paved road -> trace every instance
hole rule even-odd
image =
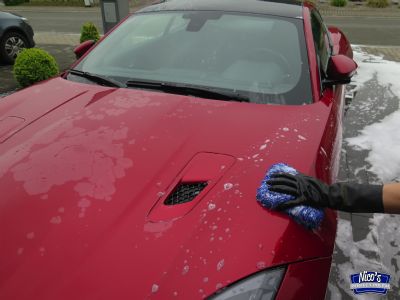
[[[353,44],[374,45],[395,45],[400,46],[400,14],[399,17],[381,17],[359,16],[355,17],[341,16],[336,17],[329,16],[325,17],[327,24],[337,26],[341,28],[349,38]],[[52,32],[79,33],[81,27],[84,22],[89,21],[93,22],[100,28],[102,28],[100,10],[95,8],[90,8],[86,10],[78,9],[68,8],[62,11],[40,12],[32,10],[20,11],[19,13],[29,19],[35,31],[40,32]]]
[[[27,11],[17,12],[27,18],[34,29],[35,32],[52,32],[75,33],[80,33],[80,31],[82,24],[89,21],[94,23],[98,28],[102,30],[102,24],[100,10],[98,9],[90,9],[87,11],[82,11],[81,9],[75,10],[71,9],[67,9],[62,12],[47,12]]]
[[[336,26],[343,30],[346,35],[353,44],[374,45],[381,45],[400,46],[400,17],[366,17],[361,16],[353,17],[344,17],[326,17],[324,18],[327,24]]]

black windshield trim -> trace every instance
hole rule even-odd
[[[238,92],[234,92],[228,89],[209,87],[211,86],[204,86],[171,82],[160,81],[140,79],[130,79],[124,84],[128,87],[135,88],[140,88],[152,90],[157,90],[162,91],[168,93],[173,93],[191,96],[195,96],[203,98],[210,98],[220,100],[244,102],[250,102],[249,98],[242,94]]]
[[[125,85],[118,81],[103,75],[96,74],[75,69],[71,69],[67,72],[74,75],[83,77],[92,81],[99,84],[119,88],[126,87]]]

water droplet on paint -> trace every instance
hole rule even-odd
[[[264,150],[268,147],[266,146],[268,145],[264,144],[260,146],[259,150]]]
[[[182,274],[182,275],[186,275],[189,271],[189,267],[190,266],[186,265],[183,267]]]
[[[263,261],[259,261],[259,263],[258,261],[256,265],[257,267],[257,268],[261,270],[262,269],[266,268],[266,263]]]
[[[224,259],[220,260],[217,264],[217,271],[220,271],[224,266]]]
[[[225,183],[224,186],[224,190],[228,190],[232,189],[233,185],[232,183]]]
[[[298,138],[301,140],[307,140],[304,136],[300,135],[298,135]]]
[[[78,207],[82,208],[86,208],[90,207],[91,203],[91,201],[85,198],[82,198],[78,203]]]
[[[60,216],[55,216],[57,217],[52,217],[50,221],[50,223],[55,224],[60,224],[62,220]]]

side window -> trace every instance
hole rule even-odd
[[[311,16],[311,21],[314,43],[319,64],[322,78],[326,73],[331,53],[331,49],[329,36],[326,28],[322,21],[321,17],[316,11],[312,11]]]

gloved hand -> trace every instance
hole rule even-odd
[[[326,207],[349,212],[378,213],[383,212],[382,191],[383,185],[368,185],[344,183],[337,183],[329,186],[315,178],[307,176],[301,173],[294,175],[284,173],[272,175],[270,180],[267,181],[270,191],[292,195],[296,198],[280,205],[275,209],[284,210],[291,207],[299,205],[307,205],[317,207]]]

